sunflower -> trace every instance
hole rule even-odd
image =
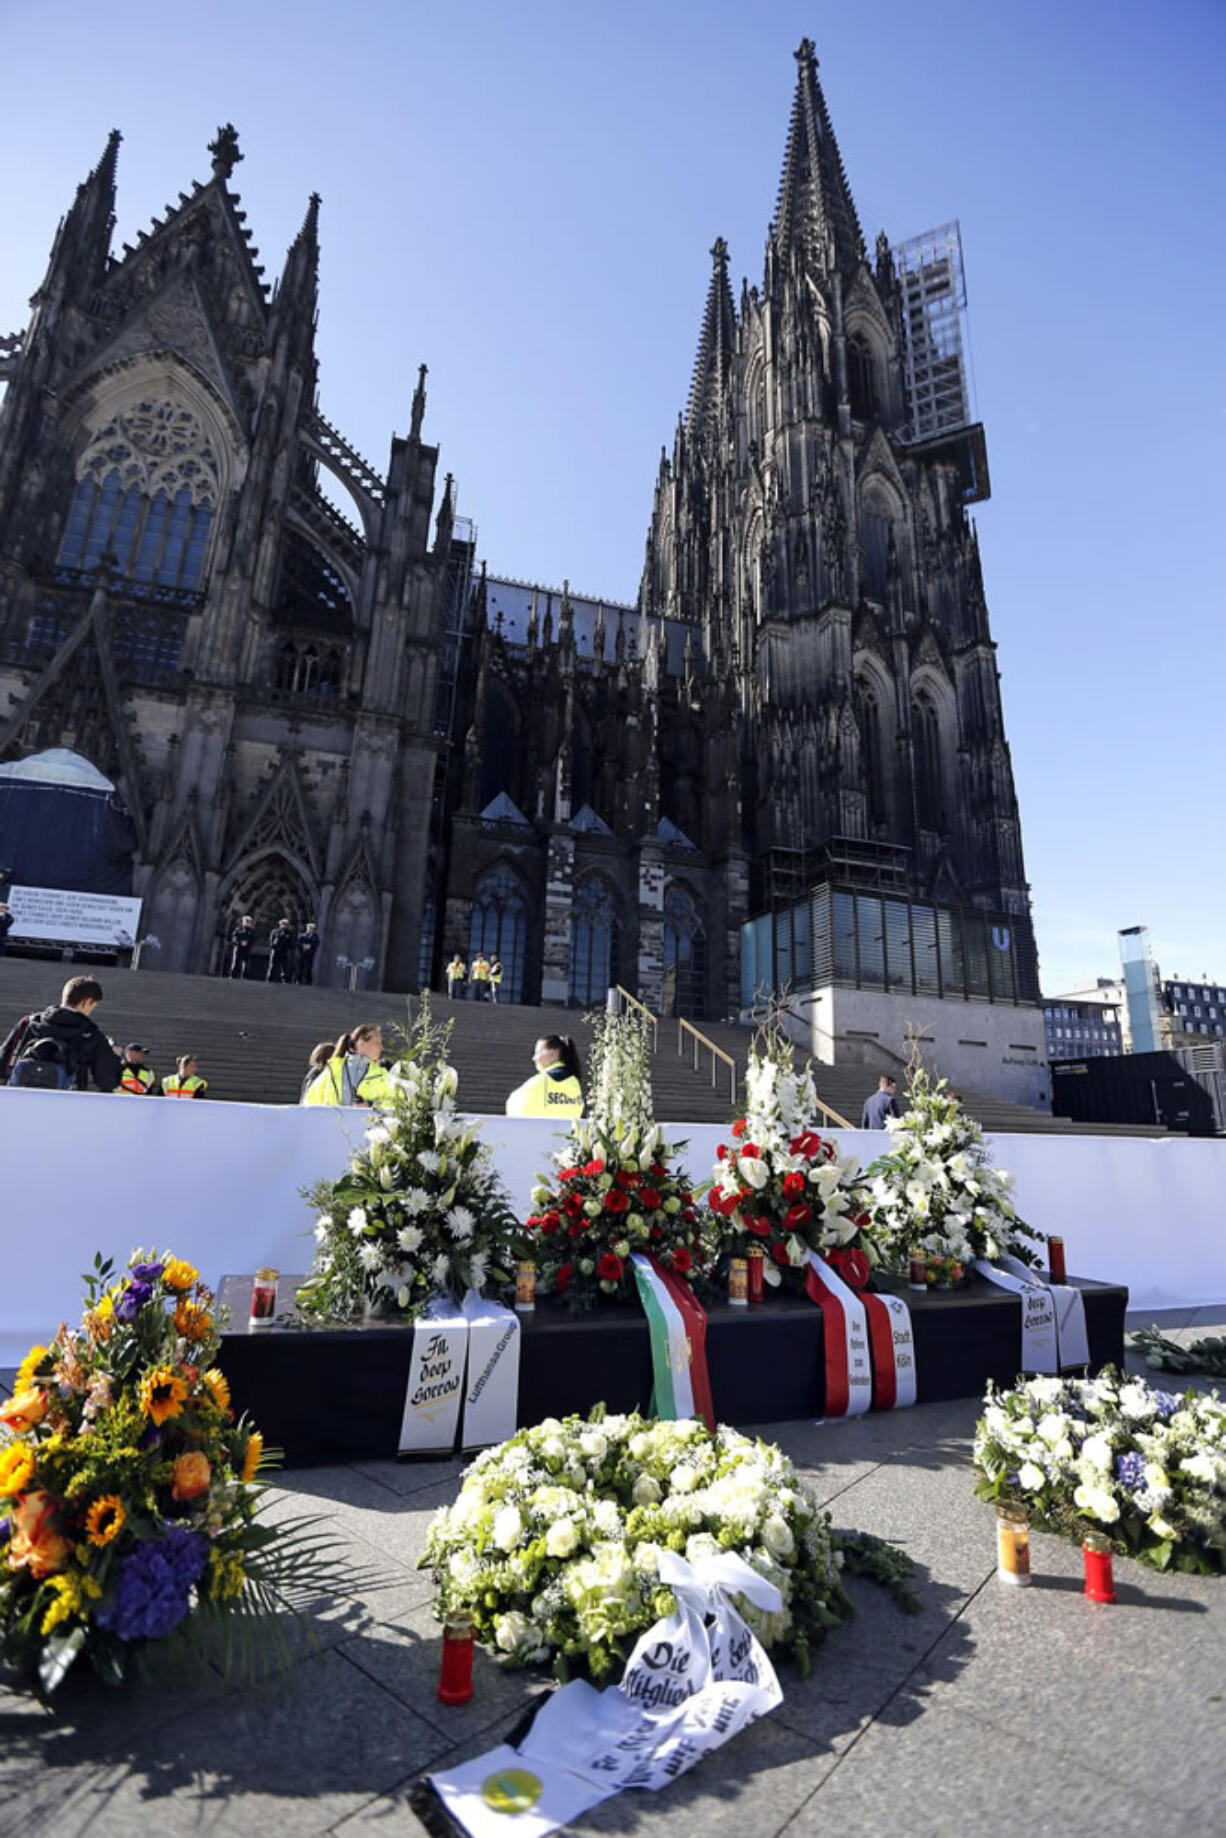
[[[29,1351],[17,1370],[14,1392],[19,1393],[32,1387],[34,1375],[41,1363],[48,1355],[49,1349],[43,1345],[34,1345]]]
[[[159,1367],[145,1376],[140,1383],[140,1400],[143,1411],[159,1426],[167,1420],[179,1415],[188,1392],[186,1382],[167,1367]]]
[[[203,1374],[203,1383],[213,1402],[220,1411],[225,1412],[230,1408],[231,1396],[228,1382],[219,1368],[211,1368]]]
[[[192,1342],[207,1339],[212,1332],[213,1326],[212,1318],[207,1309],[199,1304],[182,1299],[176,1305],[174,1316],[174,1323],[177,1333]]]
[[[34,1472],[36,1463],[34,1452],[28,1444],[20,1440],[15,1440],[0,1452],[0,1498],[12,1498],[22,1493]]]
[[[85,1525],[88,1542],[99,1547],[107,1545],[118,1535],[126,1520],[126,1511],[117,1495],[105,1495],[95,1500],[88,1509]]]
[[[109,1339],[114,1327],[114,1301],[112,1295],[108,1293],[100,1297],[96,1306],[85,1314],[85,1325],[92,1339],[96,1341],[103,1341]]]
[[[177,1292],[187,1291],[198,1281],[199,1273],[195,1267],[185,1260],[171,1257],[167,1260],[162,1273],[162,1281],[169,1288]]]
[[[254,1431],[248,1437],[239,1478],[245,1483],[251,1483],[255,1479],[263,1453],[264,1441],[261,1433]]]

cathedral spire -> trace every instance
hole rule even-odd
[[[708,413],[721,397],[728,377],[736,336],[737,325],[728,272],[728,246],[722,237],[718,237],[710,251],[713,267],[692,381],[686,425],[691,436],[700,429]]]
[[[320,198],[318,193],[311,193],[301,226],[289,248],[276,292],[276,309],[281,321],[291,332],[291,347],[306,361],[312,362],[318,293],[319,247],[318,226]]]
[[[118,129],[113,129],[109,135],[101,158],[78,188],[73,203],[61,224],[52,253],[45,288],[56,268],[73,270],[73,283],[88,291],[96,286],[104,274],[114,228],[118,150],[123,137]]]
[[[793,249],[819,270],[849,269],[864,255],[863,237],[818,76],[818,62],[813,41],[805,37],[796,51],[798,78],[783,165],[776,215],[775,237],[780,253],[786,257]]]

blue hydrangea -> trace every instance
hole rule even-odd
[[[1167,1420],[1178,1410],[1183,1406],[1185,1399],[1179,1394],[1154,1390],[1151,1395],[1158,1414],[1163,1420]]]
[[[189,1612],[191,1590],[203,1573],[208,1557],[208,1543],[200,1534],[170,1524],[162,1539],[141,1544],[121,1564],[115,1598],[96,1613],[96,1624],[124,1640],[157,1639],[170,1632]]]
[[[1133,1491],[1139,1491],[1145,1484],[1145,1460],[1139,1453],[1129,1452],[1118,1457],[1116,1464],[1118,1478],[1121,1484]]]

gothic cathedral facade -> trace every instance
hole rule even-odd
[[[274,289],[266,288],[231,179],[240,153],[231,127],[212,143],[213,172],[118,257],[112,253],[118,133],[62,221],[28,327],[0,343],[0,760],[71,747],[113,780],[132,820],[132,884],[163,970],[216,971],[236,917],[316,919],[324,938],[320,981],[365,965],[367,986],[411,990],[434,981],[451,953],[498,952],[509,1000],[590,1006],[618,982],[659,1011],[722,1017],[744,1005],[746,933],[824,885],[1008,921],[1014,1001],[1037,997],[1019,824],[975,536],[964,507],[987,492],[981,430],[970,425],[918,439],[908,396],[906,296],[885,238],[868,258],[808,40],[804,45],[762,283],[732,296],[726,245],[717,239],[688,406],[659,469],[637,605],[602,602],[487,574],[424,432],[425,372],[381,474],[319,413],[315,351],[319,200],[313,196]],[[351,519],[319,487],[324,468],[349,495]]]

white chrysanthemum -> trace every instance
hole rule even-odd
[[[314,1236],[317,1242],[322,1243],[327,1240],[329,1233],[329,1221],[325,1218],[319,1220],[314,1228]]]
[[[358,1259],[365,1271],[372,1274],[381,1272],[383,1267],[383,1250],[375,1244],[365,1243],[358,1248]]]
[[[349,1213],[347,1219],[347,1227],[355,1237],[360,1235],[365,1231],[367,1224],[367,1215],[365,1209],[356,1206]]]
[[[431,1203],[429,1193],[420,1186],[415,1186],[406,1192],[402,1202],[404,1209],[411,1214],[418,1215],[428,1210]]]
[[[397,1242],[400,1248],[407,1253],[411,1254],[416,1252],[422,1244],[424,1235],[420,1227],[409,1225],[400,1229],[397,1235]]]
[[[431,1279],[435,1286],[441,1286],[446,1279],[449,1271],[449,1258],[444,1254],[440,1254],[434,1258],[431,1267]]]
[[[447,1214],[444,1222],[448,1231],[460,1243],[466,1242],[471,1238],[476,1222],[475,1216],[470,1209],[462,1205],[455,1205]]]
[[[433,1174],[440,1171],[442,1157],[435,1151],[427,1149],[418,1152],[417,1159],[418,1164],[425,1172]]]

